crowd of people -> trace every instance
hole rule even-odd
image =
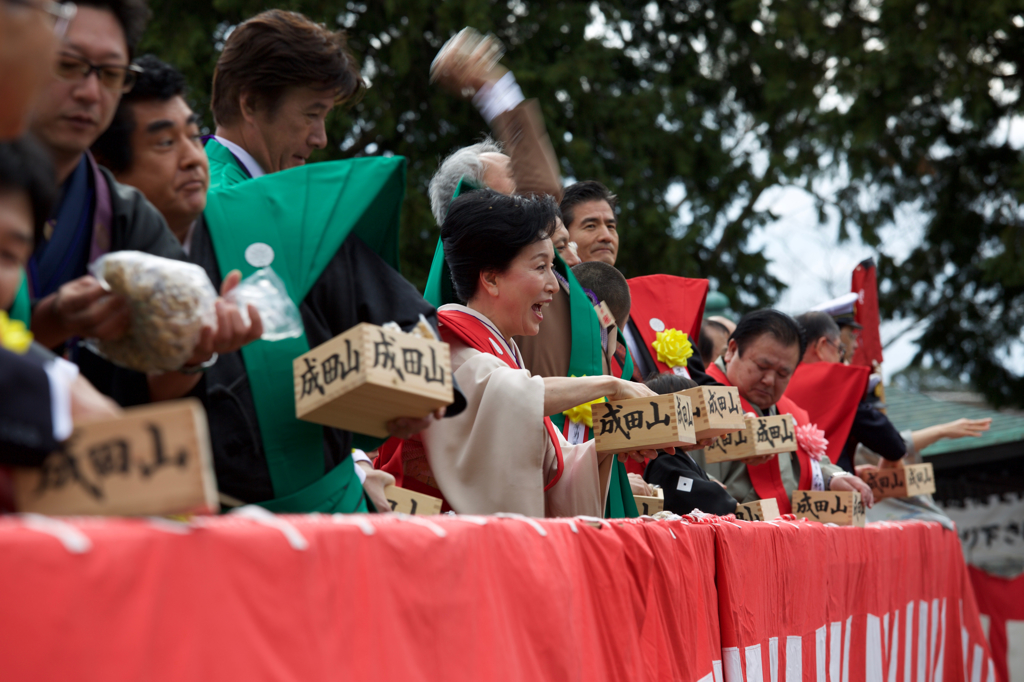
[[[786,392],[801,366],[850,362],[857,333],[852,318],[818,311],[795,318],[770,308],[729,318],[698,319],[700,338],[682,336],[693,321],[675,318],[681,301],[702,312],[704,299],[680,277],[665,277],[649,301],[615,267],[619,244],[616,196],[597,178],[565,185],[536,101],[526,98],[492,39],[467,29],[448,41],[431,66],[432,82],[475,104],[494,136],[456,150],[441,162],[428,188],[440,238],[423,295],[397,271],[398,200],[391,190],[401,159],[381,157],[307,164],[311,152],[329,145],[324,122],[332,110],[356,99],[365,85],[345,36],[292,11],[268,10],[238,25],[226,38],[212,79],[213,134],[203,135],[181,72],[152,55],[135,55],[149,15],[144,0],[84,0],[79,3],[0,0],[0,310],[0,465],[38,466],[82,420],[118,415],[124,407],[191,396],[201,400],[207,410],[218,487],[225,505],[259,504],[275,512],[354,512],[388,508],[383,488],[394,483],[444,499],[444,509],[473,514],[508,512],[537,516],[636,516],[633,495],[663,490],[667,510],[731,514],[740,503],[774,496],[785,510],[795,489],[858,491],[871,507],[872,491],[857,474],[858,457],[871,450],[882,458],[879,466],[896,466],[929,435],[898,434],[861,383],[851,407],[853,425],[831,456],[802,436],[796,453],[709,464],[702,457],[709,439],[685,448],[597,453],[590,403],[648,397],[705,385],[736,386],[747,415],[792,414],[797,424],[815,426],[808,412]],[[424,318],[450,346],[455,402],[431,415],[409,415],[390,421],[384,443],[299,420],[294,411],[292,359],[362,322],[412,329]],[[176,371],[142,373],[116,366],[85,341],[120,339],[134,324],[130,305],[88,272],[98,257],[116,251],[137,251],[201,266],[220,295],[192,356]],[[245,271],[272,266],[298,307],[305,332],[296,338],[265,341],[259,309],[241,310],[230,294]],[[971,422],[939,432],[956,438],[986,427]]]

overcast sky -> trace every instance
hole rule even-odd
[[[769,272],[789,286],[776,304],[779,309],[795,315],[806,311],[814,305],[850,291],[852,272],[858,263],[868,257],[877,257],[877,252],[857,239],[838,244],[838,222],[818,225],[818,213],[810,196],[797,189],[779,189],[765,194],[758,203],[758,209],[770,207],[780,218],[777,222],[756,232],[751,241],[752,249],[763,249],[770,260]],[[923,233],[924,215],[909,209],[899,212],[895,225],[883,230],[881,251],[899,260],[903,258],[919,243]],[[910,362],[917,350],[915,332],[903,335],[884,352],[883,372],[887,381]],[[1013,148],[1024,149],[1024,117],[1018,117],[1009,124],[1009,138]],[[884,345],[906,327],[906,323],[888,323],[882,320],[882,340]],[[1016,353],[1015,370],[1024,372],[1024,353]],[[1007,124],[993,134],[1000,142],[1007,139]]]

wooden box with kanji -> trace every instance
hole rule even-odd
[[[420,516],[440,514],[443,504],[442,499],[393,485],[384,487],[384,494],[390,506],[390,511]],[[377,510],[383,512],[389,510]]]
[[[864,527],[866,522],[864,505],[860,493],[855,491],[811,491],[797,490],[792,493],[792,511],[799,518],[805,518],[823,523],[831,523],[842,526],[853,526]]]
[[[15,469],[13,484],[15,504],[19,511],[55,515],[127,515],[142,516],[216,512],[219,507],[206,415],[200,402],[195,398],[126,409],[122,416],[91,421],[77,425],[61,450],[48,456],[39,469]]]
[[[737,388],[722,386],[699,386],[680,392],[690,398],[693,409],[695,435],[698,440],[717,437],[726,433],[741,430],[745,427],[742,406]]]
[[[705,449],[705,461],[709,463],[739,460],[786,452],[796,451],[797,447],[794,423],[791,415],[786,414],[755,418],[746,418],[744,429],[722,435],[710,446]]]
[[[639,514],[643,516],[652,516],[657,513],[664,510],[664,499],[661,497],[644,496],[634,495],[634,500]]]
[[[933,494],[936,490],[933,467],[931,463],[924,463],[880,469],[870,468],[861,469],[862,478],[872,489],[875,499],[894,498],[905,498],[918,495]]]
[[[434,339],[361,323],[295,359],[293,363],[296,416],[300,419],[370,436],[388,437],[386,423],[398,417],[424,418],[438,408],[449,405],[454,401],[449,344]]]
[[[750,521],[769,521],[779,518],[780,514],[777,501],[773,498],[768,498],[746,503],[742,503],[738,504],[735,514],[738,519]]]
[[[696,443],[693,412],[689,398],[681,393],[593,404],[592,411],[597,452],[623,452],[641,449],[654,449],[692,444]]]

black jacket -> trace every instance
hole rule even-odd
[[[648,483],[658,485],[664,490],[665,509],[681,515],[687,514],[697,509],[703,512],[721,515],[734,513],[738,504],[721,485],[710,480],[708,476],[687,453],[681,452],[674,455],[659,453],[658,457],[647,464],[643,477]]]
[[[899,432],[883,413],[865,400],[858,405],[851,430],[837,464],[850,473],[854,473],[853,462],[858,443],[863,443],[866,447],[888,460],[895,461],[901,459],[906,453],[906,444]]]
[[[644,379],[658,368],[648,346],[644,341],[631,317],[627,324],[633,337],[637,341],[639,357],[633,357],[634,364],[639,375]],[[695,352],[687,361],[686,368],[694,382],[699,386],[708,385],[719,385],[717,381],[707,375],[699,354]]]
[[[45,359],[32,354],[22,356],[0,347],[0,465],[13,466],[39,466],[47,455],[57,449],[57,443],[54,439],[49,380],[44,369]]]

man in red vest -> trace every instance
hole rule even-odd
[[[745,315],[730,338],[726,353],[708,368],[708,375],[722,384],[738,388],[745,412],[754,412],[759,416],[791,413],[798,427],[811,423],[806,412],[783,395],[806,349],[803,331],[791,317],[775,310],[760,310]],[[793,490],[854,490],[860,492],[867,507],[873,504],[872,491],[863,481],[832,464],[827,456],[815,451],[803,441],[798,430],[798,452],[743,461],[733,461],[707,464],[700,462],[708,474],[725,484],[731,495],[741,503],[772,497],[777,500],[781,512],[790,513]]]

